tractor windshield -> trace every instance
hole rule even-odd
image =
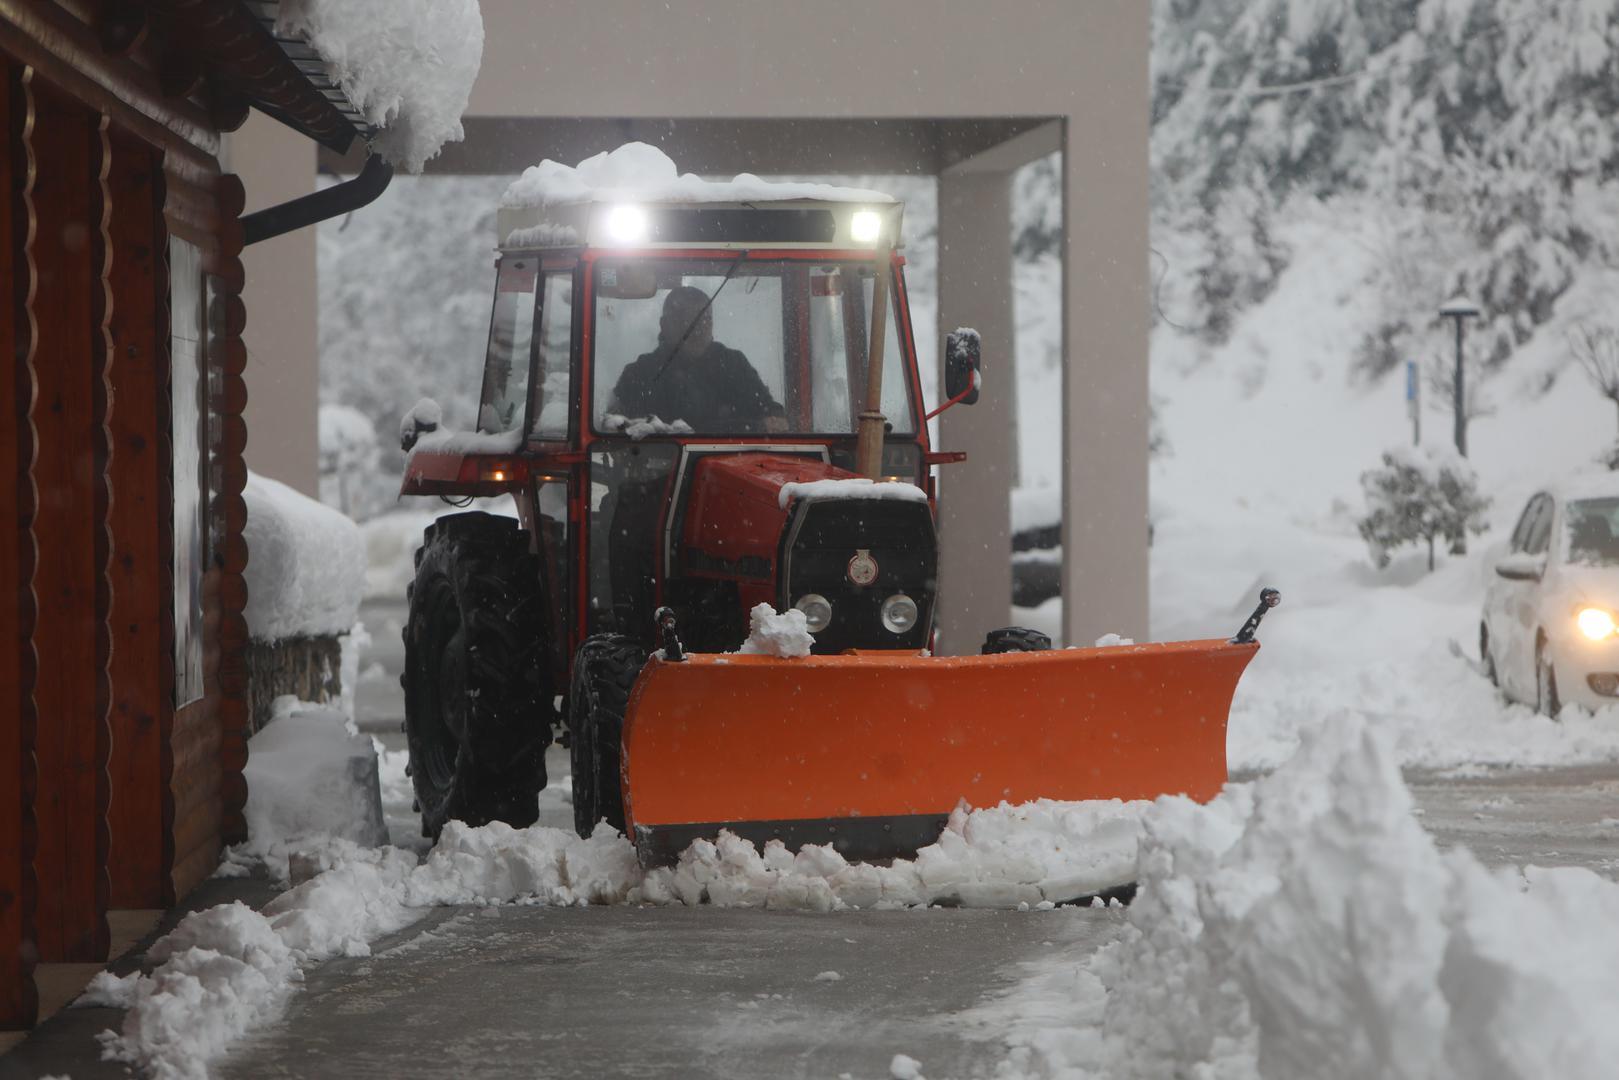
[[[594,376],[594,424],[596,431],[712,435],[771,434],[854,434],[864,388],[874,270],[870,264],[729,258],[686,260],[603,260],[595,267]],[[909,382],[909,363],[897,331],[897,304],[891,303],[884,348],[883,411],[895,434],[916,432]]]

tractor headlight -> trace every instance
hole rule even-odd
[[[1611,635],[1615,629],[1615,621],[1613,615],[1606,610],[1595,608],[1585,608],[1579,611],[1576,619],[1578,627],[1585,636],[1594,641],[1599,641]]]
[[[908,632],[916,625],[919,615],[916,602],[902,592],[889,597],[882,605],[881,616],[884,627],[892,633],[902,635]]]
[[[808,631],[812,634],[821,633],[829,624],[833,615],[831,603],[823,595],[811,593],[799,598],[795,604],[795,608],[804,614]]]

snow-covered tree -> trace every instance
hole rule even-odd
[[[1451,448],[1430,446],[1421,448],[1396,448],[1383,452],[1381,466],[1364,472],[1360,478],[1368,510],[1357,524],[1379,569],[1389,565],[1390,552],[1407,544],[1427,543],[1429,571],[1435,566],[1435,541],[1441,537],[1456,544],[1468,533],[1480,534],[1486,529],[1484,514],[1492,500],[1479,492],[1477,476],[1470,464]]]
[[[1489,315],[1474,331],[1487,345],[1483,363],[1496,370],[1547,320],[1583,262],[1613,263],[1619,256],[1619,145],[1606,119],[1619,111],[1619,5],[1608,0],[1421,0],[1405,5],[1362,0],[1154,0],[1152,141],[1154,229],[1180,228],[1259,175],[1272,212],[1293,198],[1359,199],[1399,219],[1400,254],[1414,274],[1390,267],[1368,283],[1378,300],[1359,353],[1359,370],[1377,379],[1396,371],[1429,329],[1433,307],[1446,296],[1466,291]],[[1227,286],[1223,291],[1240,307],[1243,291]],[[1208,267],[1182,267],[1170,273],[1205,273]]]

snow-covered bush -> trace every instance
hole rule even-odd
[[[1427,543],[1429,570],[1434,569],[1434,541],[1442,537],[1451,542],[1461,541],[1468,532],[1479,533],[1485,530],[1484,513],[1492,500],[1479,492],[1477,476],[1472,467],[1449,447],[1427,447],[1419,449],[1397,448],[1383,452],[1381,466],[1362,473],[1361,480],[1368,511],[1358,524],[1360,533],[1368,544],[1374,561],[1380,568],[1388,566],[1391,551],[1407,544]]]

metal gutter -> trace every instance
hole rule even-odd
[[[394,169],[381,157],[375,154],[368,156],[360,172],[349,180],[328,188],[243,216],[244,244],[251,245],[363,207],[381,195],[391,181]]]

